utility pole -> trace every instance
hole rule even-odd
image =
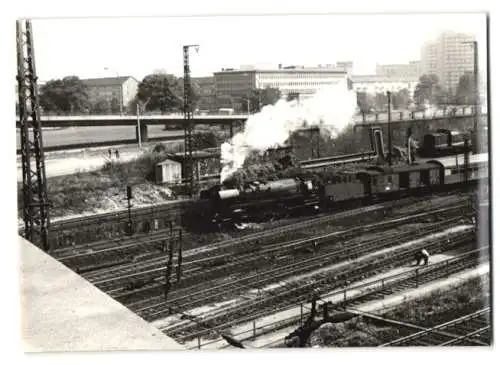
[[[40,246],[46,251],[50,251],[49,238],[49,229],[50,225],[49,212],[49,204],[47,194],[45,163],[43,146],[42,127],[40,119],[40,114],[37,79],[35,64],[35,55],[31,20],[17,20],[16,27],[17,61],[18,73],[19,117],[20,125],[23,184],[22,188],[23,196],[23,216],[25,227],[24,232],[25,238],[35,244]]]
[[[131,206],[132,208],[131,199],[133,198],[132,195],[132,190],[131,186],[127,186],[127,197],[128,205],[127,203],[128,216],[127,229],[127,233],[128,235],[132,235],[133,233],[133,228],[131,213]]]
[[[198,53],[199,45],[185,45],[183,48],[184,74],[184,106],[183,110],[184,114],[185,148],[184,159],[186,176],[189,186],[189,193],[192,197],[194,193],[195,187],[195,168],[192,154],[193,150],[193,133],[194,127],[193,120],[192,95],[189,60],[189,48],[194,47]]]
[[[392,164],[392,140],[391,119],[391,92],[387,91],[388,114],[388,161],[390,167]]]

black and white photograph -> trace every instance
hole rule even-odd
[[[15,46],[5,57],[16,57],[15,74],[9,74],[15,109],[17,184],[17,244],[19,251],[21,334],[22,350],[27,353],[144,350],[270,350],[364,348],[427,347],[493,347],[492,249],[489,72],[490,17],[487,12],[339,13],[105,17],[28,17],[16,19]]]

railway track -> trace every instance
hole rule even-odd
[[[356,312],[356,307],[369,302],[381,300],[386,296],[418,287],[423,284],[434,281],[475,266],[480,262],[489,261],[488,247],[481,247],[464,253],[456,257],[434,264],[413,269],[406,272],[370,282],[338,290],[327,294],[319,302],[328,302],[329,315],[352,309]],[[294,305],[275,310],[271,310],[263,314],[263,316],[270,315],[279,311],[287,311],[291,313],[280,320],[275,320],[260,326],[255,325],[255,317],[252,324],[239,326],[250,329],[239,331],[233,330],[231,336],[239,341],[252,340],[270,333],[290,327],[290,331],[302,324],[311,313],[309,309],[301,304],[300,311]],[[198,336],[198,346],[188,347],[192,349],[205,347],[216,348],[224,348],[228,346],[222,338],[201,342],[201,330]],[[383,345],[387,346],[392,345],[410,346],[415,334]],[[486,333],[486,331],[480,332],[485,327],[475,328],[461,326],[462,336],[469,334],[473,335],[477,332]],[[440,345],[447,345],[458,344],[461,336],[447,336]],[[284,338],[280,340],[272,340],[258,347],[282,347]],[[228,330],[235,325],[231,325],[212,329],[217,331]],[[439,330],[441,334],[446,333],[444,327],[436,326],[435,331]],[[428,331],[420,331],[415,340]]]
[[[312,226],[337,222],[341,219],[381,210],[387,208],[387,204],[357,209],[333,214],[328,216],[318,217],[297,223],[277,227],[267,231],[254,233],[214,243],[202,247],[184,251],[183,256],[188,262],[198,259],[202,259],[209,255],[215,256],[229,252],[236,253],[233,250],[237,247],[260,240],[261,245],[265,243],[267,239],[293,233]],[[98,281],[106,277],[110,278],[136,271],[141,267],[148,268],[148,262],[151,269],[159,267],[165,268],[166,254],[159,257],[148,260],[140,264],[121,265],[121,266],[106,270],[106,274],[102,271],[96,271],[85,275],[86,279],[92,282]],[[66,262],[77,258],[82,261],[87,255],[92,256],[97,256],[101,254],[100,249],[105,253],[112,251],[106,241],[102,241],[95,244],[84,245],[85,249],[75,253],[75,250],[66,248],[56,252],[60,259],[64,259]],[[151,234],[143,234],[145,235],[131,237],[124,239],[117,239],[111,242],[111,246],[120,251],[123,246],[135,241],[138,237],[141,239],[151,237]],[[183,233],[183,239],[189,239],[189,233]],[[159,237],[159,241],[163,242],[163,237]],[[156,242],[151,241],[152,245]],[[158,263],[163,265],[157,266]],[[93,250],[90,252],[85,250]]]
[[[95,241],[96,236],[101,238],[110,240],[113,236],[123,236],[129,219],[128,210],[120,210],[112,212],[74,218],[62,220],[51,223],[51,247],[56,251],[61,248],[88,244],[90,242]],[[139,232],[144,229],[145,225],[153,226],[157,224],[159,229],[166,228],[171,224],[177,222],[181,212],[187,207],[195,201],[193,200],[187,200],[175,201],[162,204],[144,207],[133,208],[131,211],[131,219],[133,224],[134,232]]]
[[[180,229],[175,224],[169,224],[169,228],[147,233],[137,234],[133,236],[123,236],[111,239],[107,239],[75,246],[69,246],[53,249],[51,255],[75,270],[80,266],[87,266],[90,264],[86,261],[94,262],[108,257],[114,253],[119,256],[123,256],[125,253],[122,251],[127,250],[126,254],[133,254],[135,248],[139,249],[142,243],[146,241],[150,245],[154,247],[162,246],[165,235],[173,235],[174,231]],[[335,213],[331,215],[313,218],[302,222],[276,227],[263,232],[258,232],[251,234],[222,241],[189,251],[185,252],[185,256],[196,256],[203,257],[207,253],[212,252],[241,244],[271,237],[276,235],[290,233],[308,226],[315,225],[326,224],[332,221],[378,210],[385,208],[387,204],[357,209],[345,212]],[[189,239],[190,234],[182,231],[183,239]]]
[[[87,245],[83,248],[76,250],[62,250],[53,254],[60,262],[73,269],[80,272],[85,271],[94,271],[102,265],[110,265],[121,260],[134,261],[138,256],[162,252],[167,242],[178,239],[181,233],[167,229],[143,235],[118,239],[111,241],[104,241],[98,242],[92,245]]]
[[[122,209],[111,212],[96,214],[88,216],[58,220],[51,223],[51,230],[57,230],[75,228],[80,227],[82,223],[90,224],[97,224],[113,222],[120,220],[124,221],[128,219],[128,209]],[[193,198],[184,200],[173,201],[160,204],[142,207],[131,208],[131,215],[133,219],[141,216],[148,215],[153,217],[157,214],[179,209],[193,202],[194,202]]]
[[[321,292],[333,290],[347,281],[351,281],[365,277],[391,265],[400,264],[408,261],[409,254],[404,248],[395,253],[385,256],[379,253],[360,261],[355,265],[351,262],[344,263],[336,270],[331,270],[325,275],[319,274],[308,278],[309,280],[296,281],[293,285],[280,286],[275,290],[269,291],[264,295],[259,296],[255,299],[251,298],[230,308],[226,307],[218,311],[211,312],[200,320],[206,327],[222,330],[243,322],[251,320],[287,307],[291,304],[296,304],[307,300],[313,289],[321,288]],[[209,333],[208,329],[199,330],[199,325],[191,322],[186,323],[182,321],[163,329],[165,333],[183,342],[196,337]],[[474,235],[470,232],[466,233],[462,232],[448,240],[431,243],[427,242],[421,243],[420,247],[424,244],[434,252],[438,252],[468,243],[474,240]],[[352,257],[359,257],[360,251],[355,252],[351,251]],[[419,248],[411,246],[412,250]]]
[[[398,234],[391,232],[380,237],[376,240],[368,242],[356,242],[356,239],[340,242],[324,249],[319,256],[315,252],[314,257],[307,256],[299,258],[295,257],[287,259],[284,267],[273,268],[238,278],[234,278],[229,282],[220,284],[204,285],[198,289],[191,287],[187,290],[182,290],[172,294],[170,300],[165,303],[161,297],[157,297],[158,303],[144,308],[130,307],[141,316],[151,321],[169,313],[165,308],[165,304],[181,307],[185,310],[221,299],[221,292],[224,296],[241,294],[244,290],[262,288],[274,282],[292,277],[298,277],[302,274],[313,271],[326,266],[341,262],[344,260],[353,259],[352,251],[357,252],[358,256],[391,246],[396,242],[413,238],[420,238],[454,224],[456,220],[452,219],[446,223],[441,222],[430,227],[426,227],[425,231],[414,229],[410,229],[405,232]],[[331,243],[325,240],[322,245]]]
[[[416,333],[391,341],[380,346],[380,347],[401,346],[451,346],[482,345],[489,346],[491,342],[491,309],[488,307],[470,314]],[[450,336],[442,333],[455,335],[450,340]]]
[[[308,238],[283,242],[278,242],[271,245],[252,247],[248,253],[235,256],[235,252],[225,253],[215,257],[196,259],[196,256],[184,255],[183,279],[176,287],[213,278],[251,268],[271,254],[276,254],[285,249],[291,252],[312,246],[316,242],[319,246],[341,238],[342,240],[371,231],[378,231],[403,224],[417,222],[422,219],[442,214],[453,215],[458,213],[462,214],[466,206],[460,204],[454,206],[407,217],[390,220],[328,234],[324,234]],[[86,278],[99,288],[117,299],[129,294],[120,295],[120,291],[128,287],[135,282],[151,285],[145,288],[150,291],[152,285],[157,288],[164,285],[163,278],[165,274],[166,265],[165,260],[155,259],[154,262],[138,263],[125,268],[117,268],[112,275],[110,270],[97,276],[93,275]]]

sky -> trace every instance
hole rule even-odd
[[[480,59],[485,50],[486,18],[484,14],[409,14],[297,15],[266,16],[170,17],[100,18],[53,18],[33,20],[38,78],[43,81],[75,74],[82,78],[121,76],[130,75],[140,80],[149,73],[159,69],[178,75],[182,74],[182,46],[186,44],[199,44],[199,54],[192,50],[190,56],[192,76],[208,76],[222,68],[237,68],[242,65],[276,66],[280,63],[284,65],[312,65],[332,63],[345,60],[354,60],[354,74],[374,74],[376,63],[403,63],[420,59],[420,47],[426,41],[435,39],[442,30],[451,30],[475,35],[479,43]]]

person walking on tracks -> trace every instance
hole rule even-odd
[[[426,249],[420,249],[415,255],[416,265],[419,266],[421,261],[423,260],[424,265],[428,265],[430,255]]]

